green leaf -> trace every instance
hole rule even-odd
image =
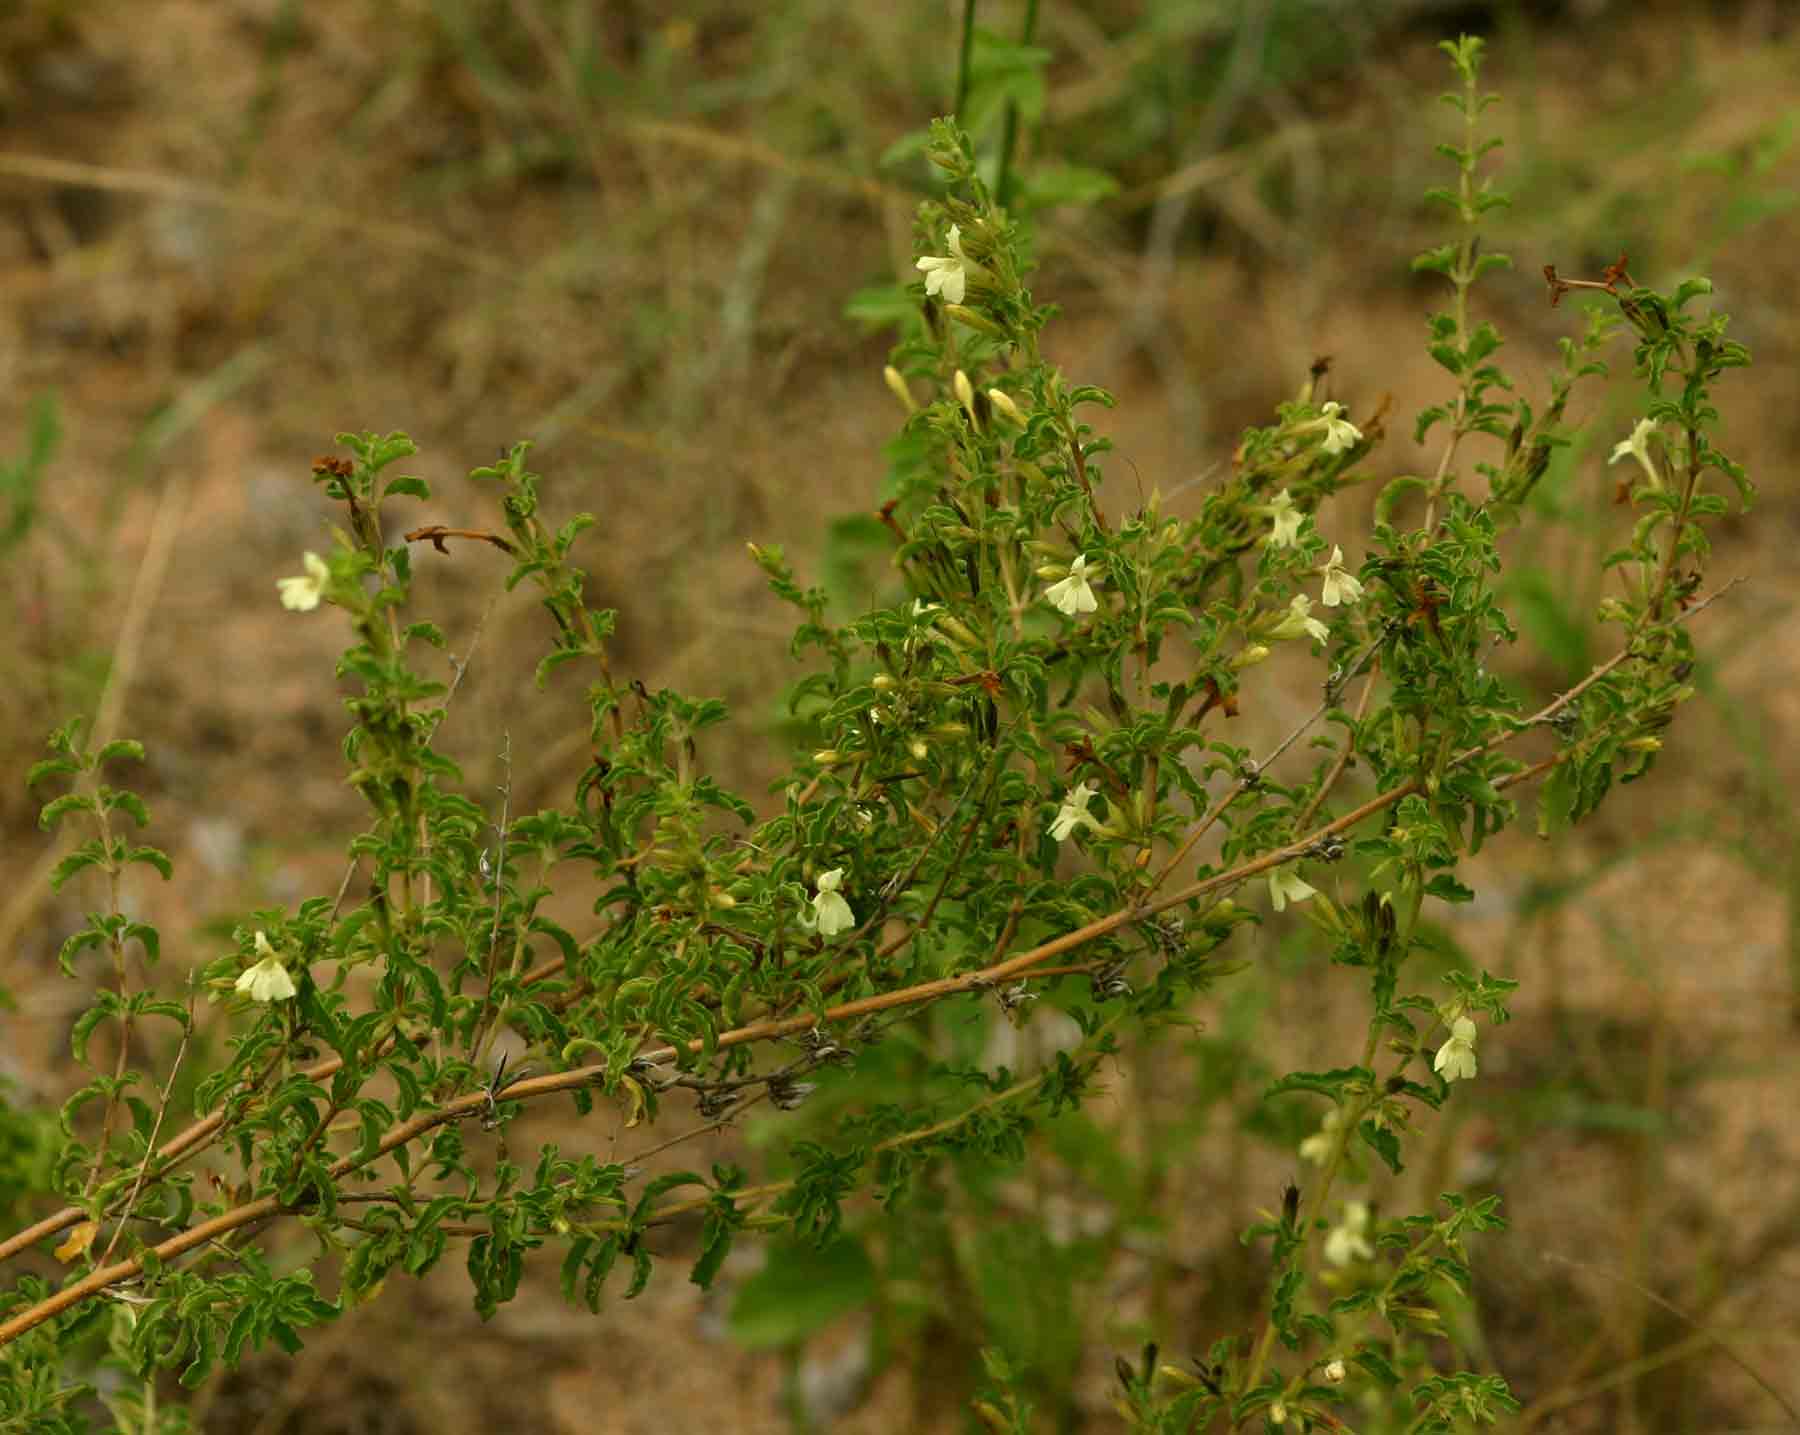
[[[94,841],[67,855],[57,863],[50,876],[50,885],[53,892],[58,892],[71,877],[88,868],[100,864],[104,859],[104,854],[98,842]]]
[[[404,1259],[405,1270],[413,1276],[422,1275],[436,1264],[445,1251],[447,1239],[443,1231],[435,1223],[413,1231]]]
[[[635,1300],[646,1289],[652,1273],[653,1264],[650,1252],[641,1241],[631,1251],[634,1264],[633,1276],[624,1295],[625,1300]]]
[[[1385,1387],[1392,1388],[1398,1386],[1400,1379],[1398,1372],[1384,1356],[1372,1348],[1364,1347],[1352,1355],[1352,1362]]]
[[[59,963],[65,975],[74,977],[73,959],[85,950],[100,947],[107,939],[107,932],[93,925],[73,933],[61,946],[58,956]]]
[[[382,492],[382,500],[402,494],[424,500],[431,498],[431,491],[428,482],[420,477],[403,475],[395,478],[388,482]]]
[[[78,1063],[85,1065],[87,1046],[93,1032],[112,1012],[101,1006],[95,1006],[84,1011],[74,1024],[71,1035],[71,1049],[73,1057]]]
[[[52,800],[41,809],[39,816],[39,827],[47,831],[70,812],[82,812],[93,813],[98,810],[97,800],[84,794],[72,793]]]
[[[1439,873],[1432,878],[1425,888],[1425,894],[1450,903],[1466,903],[1472,901],[1475,895],[1473,890],[1456,879],[1448,873]]]
[[[1572,820],[1575,803],[1580,791],[1573,763],[1565,761],[1554,768],[1538,790],[1538,836],[1546,839],[1568,828]]]
[[[1393,1131],[1370,1120],[1363,1120],[1358,1127],[1358,1136],[1390,1169],[1395,1174],[1400,1174],[1404,1169],[1398,1140]]]
[[[41,760],[32,765],[27,774],[26,784],[29,788],[45,777],[75,774],[83,770],[80,764],[67,758],[58,757]]]
[[[1456,244],[1452,243],[1418,254],[1411,262],[1411,267],[1414,272],[1432,272],[1449,273],[1456,263],[1458,248]]]
[[[1290,1073],[1271,1084],[1265,1095],[1272,1096],[1296,1092],[1312,1092],[1328,1096],[1335,1100],[1342,1100],[1352,1086],[1368,1087],[1374,1085],[1374,1075],[1368,1068],[1352,1067],[1320,1072],[1299,1071]]]
[[[186,1388],[195,1389],[206,1379],[215,1362],[214,1337],[213,1326],[203,1319],[194,1322],[196,1351],[193,1358],[180,1375],[180,1383]]]
[[[558,668],[587,656],[583,650],[557,649],[546,655],[537,665],[535,672],[535,682],[538,689],[543,691],[551,674]]]
[[[171,880],[173,873],[172,864],[169,858],[159,849],[147,845],[127,851],[123,860],[127,863],[150,865],[160,873],[164,880]]]
[[[1711,294],[1713,290],[1713,283],[1705,277],[1694,277],[1683,281],[1679,286],[1673,297],[1673,307],[1677,310],[1681,310],[1695,297]]]
[[[108,811],[122,811],[131,817],[139,828],[148,825],[148,810],[141,798],[133,792],[102,789],[98,796],[101,809]]]
[[[1391,522],[1393,509],[1406,494],[1413,491],[1423,492],[1429,488],[1428,480],[1415,476],[1402,476],[1391,480],[1383,487],[1377,500],[1375,512],[1378,524]]]

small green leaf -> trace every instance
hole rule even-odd
[[[83,770],[80,764],[67,758],[58,757],[41,760],[32,765],[27,774],[26,784],[29,788],[46,777],[76,774]]]
[[[155,847],[144,846],[128,850],[124,858],[125,862],[152,866],[166,880],[171,879],[173,874],[172,863],[165,853]]]
[[[382,494],[383,499],[402,495],[428,500],[431,496],[431,490],[426,480],[415,476],[398,476],[387,483]]]
[[[97,841],[86,844],[76,851],[67,855],[57,863],[50,877],[50,885],[53,892],[59,891],[71,877],[88,868],[103,863],[104,855]]]
[[[1361,1139],[1390,1169],[1395,1174],[1399,1174],[1404,1170],[1398,1140],[1393,1131],[1370,1120],[1359,1123],[1358,1134]]]
[[[71,793],[52,800],[41,809],[39,816],[39,827],[48,831],[67,814],[75,811],[93,813],[99,809],[95,799],[83,794]]]

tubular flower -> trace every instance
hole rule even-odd
[[[1300,1142],[1298,1152],[1301,1159],[1323,1167],[1329,1157],[1334,1134],[1342,1119],[1342,1109],[1335,1108],[1325,1114],[1320,1130]]]
[[[1326,607],[1335,607],[1341,603],[1352,604],[1359,600],[1363,592],[1361,582],[1344,567],[1341,547],[1334,545],[1331,556],[1326,565],[1323,576],[1322,601]]]
[[[1078,784],[1066,797],[1051,824],[1050,833],[1053,839],[1059,843],[1067,840],[1077,826],[1097,827],[1099,823],[1088,813],[1088,804],[1098,791],[1085,781]]]
[[[1305,901],[1316,894],[1316,890],[1301,879],[1297,872],[1278,868],[1270,873],[1269,882],[1272,906],[1276,912],[1283,911],[1288,903]]]
[[[1326,454],[1334,454],[1346,451],[1362,440],[1363,434],[1348,420],[1338,417],[1344,412],[1343,406],[1335,402],[1327,402],[1322,406],[1321,413],[1326,436],[1321,448]]]
[[[1317,641],[1323,642],[1329,640],[1329,630],[1323,622],[1310,616],[1311,600],[1306,594],[1295,594],[1290,603],[1289,610],[1270,631],[1269,637],[1278,640],[1287,640],[1306,635]]]
[[[838,868],[821,873],[816,881],[817,891],[813,899],[814,914],[809,918],[803,916],[802,923],[809,928],[816,927],[822,936],[830,937],[855,926],[853,911],[839,891],[844,869]]]
[[[1087,576],[1087,561],[1084,555],[1078,555],[1070,566],[1068,576],[1050,586],[1045,593],[1045,598],[1060,611],[1069,616],[1096,611],[1098,604]]]
[[[1258,507],[1257,511],[1270,517],[1273,522],[1272,530],[1264,539],[1270,548],[1292,547],[1298,543],[1299,530],[1304,516],[1293,504],[1289,491],[1285,488],[1276,494],[1269,504]]]
[[[1450,1038],[1438,1049],[1432,1068],[1448,1082],[1473,1078],[1478,1071],[1474,1045],[1477,1034],[1476,1024],[1465,1015],[1452,1022]]]
[[[303,612],[313,610],[319,605],[324,588],[330,576],[329,566],[318,554],[309,551],[304,554],[305,575],[282,578],[277,581],[281,602],[285,609]]]
[[[940,296],[948,303],[961,304],[965,297],[967,259],[961,247],[959,226],[951,225],[948,236],[949,257],[926,256],[916,261],[916,267],[925,273],[925,288],[928,296]]]
[[[292,999],[296,994],[296,986],[263,931],[255,932],[255,950],[262,959],[239,975],[234,990],[248,995],[252,1000],[265,1003]]]
[[[1647,417],[1637,423],[1629,437],[1616,445],[1608,461],[1609,465],[1627,457],[1633,458],[1642,469],[1652,487],[1658,489],[1662,488],[1662,480],[1649,453],[1649,439],[1658,431],[1655,422]]]
[[[1344,1267],[1359,1259],[1366,1260],[1373,1258],[1374,1250],[1367,1237],[1370,1215],[1367,1204],[1360,1201],[1347,1201],[1344,1206],[1343,1222],[1328,1232],[1324,1248],[1325,1259],[1334,1266]]]

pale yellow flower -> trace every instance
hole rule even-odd
[[[1078,784],[1066,797],[1051,824],[1050,835],[1059,843],[1067,840],[1077,826],[1097,827],[1097,823],[1088,811],[1088,804],[1098,791],[1085,781]]]
[[[1290,603],[1289,610],[1270,631],[1269,636],[1276,640],[1288,640],[1305,635],[1321,642],[1329,640],[1329,629],[1323,622],[1310,616],[1311,600],[1306,594],[1295,594]]]
[[[1300,878],[1297,872],[1278,867],[1270,873],[1269,882],[1272,906],[1276,912],[1283,911],[1288,903],[1305,901],[1316,894],[1316,890]]]
[[[965,297],[967,259],[961,247],[959,226],[951,225],[948,236],[949,257],[926,256],[916,261],[916,267],[925,273],[925,288],[928,296],[940,296],[948,303],[961,304]]]
[[[1335,402],[1326,402],[1321,410],[1326,436],[1321,448],[1326,454],[1334,454],[1348,450],[1361,440],[1363,436],[1360,430],[1347,420],[1338,416],[1344,412],[1343,406]]]
[[[1304,515],[1294,506],[1288,489],[1283,489],[1276,494],[1269,504],[1258,506],[1257,511],[1270,517],[1273,523],[1272,531],[1264,538],[1268,546],[1274,548],[1295,546],[1298,542],[1299,531]]]
[[[1083,554],[1073,560],[1067,576],[1047,589],[1044,596],[1060,611],[1069,616],[1097,611],[1098,603],[1087,576],[1087,560]]]
[[[1325,1259],[1334,1266],[1344,1267],[1356,1260],[1367,1260],[1373,1258],[1374,1250],[1366,1235],[1370,1222],[1370,1212],[1366,1203],[1359,1201],[1346,1201],[1342,1222],[1328,1233],[1324,1248]]]
[[[239,975],[234,990],[248,995],[252,1000],[265,1003],[292,999],[296,994],[294,982],[283,965],[279,955],[270,944],[265,933],[259,930],[255,934],[255,950],[262,959]]]
[[[1478,1071],[1474,1045],[1478,1029],[1470,1017],[1458,1017],[1452,1024],[1451,1035],[1437,1051],[1432,1068],[1445,1078],[1446,1082],[1473,1078]]]
[[[1629,437],[1616,445],[1608,461],[1609,465],[1627,457],[1633,458],[1641,467],[1652,487],[1661,489],[1662,481],[1649,452],[1649,439],[1657,433],[1657,425],[1652,419],[1644,418],[1637,423]]]
[[[1326,565],[1323,576],[1322,601],[1326,607],[1335,607],[1341,603],[1352,604],[1359,600],[1363,590],[1360,581],[1344,567],[1341,547],[1334,545],[1331,556]]]
[[[810,928],[815,926],[822,936],[830,937],[854,927],[855,921],[852,909],[839,891],[844,869],[838,868],[820,874],[816,882],[817,892],[813,899],[814,915],[809,919],[803,918],[804,924]]]
[[[325,586],[330,576],[329,566],[318,554],[309,551],[304,554],[305,575],[277,579],[282,605],[292,611],[310,611],[318,607]]]
[[[1300,1141],[1298,1152],[1301,1159],[1323,1167],[1329,1157],[1334,1138],[1334,1134],[1342,1119],[1342,1109],[1335,1108],[1325,1114],[1320,1131]]]

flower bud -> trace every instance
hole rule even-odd
[[[1335,1358],[1328,1363],[1323,1372],[1323,1377],[1326,1382],[1333,1385],[1341,1384],[1346,1379],[1346,1368],[1342,1358]]]
[[[982,646],[979,640],[971,630],[958,619],[948,614],[940,614],[936,620],[937,626],[960,644],[972,650],[979,650]]]
[[[921,738],[915,738],[908,744],[908,749],[912,757],[917,761],[924,761],[930,752],[927,743]]]
[[[997,388],[990,388],[986,393],[996,413],[1010,421],[1021,425],[1025,423],[1024,415],[1009,395]]]
[[[1661,750],[1663,744],[1661,739],[1651,736],[1646,736],[1628,740],[1622,744],[1623,748],[1630,751],[1653,753]]]
[[[973,424],[975,415],[973,390],[971,382],[965,372],[959,368],[954,375],[952,385],[953,391],[958,401],[968,413]]]
[[[909,414],[916,411],[916,406],[905,379],[895,367],[888,365],[883,370],[884,382]]]
[[[877,692],[889,692],[896,686],[896,681],[889,673],[877,673],[871,680],[871,685]]]
[[[946,315],[967,326],[997,339],[1006,339],[1006,333],[1000,326],[979,312],[962,304],[945,304],[944,311]]]
[[[1239,671],[1257,665],[1268,658],[1271,650],[1265,645],[1258,643],[1249,645],[1242,649],[1231,659],[1230,668]]]
[[[824,767],[833,767],[843,760],[842,755],[837,749],[827,748],[816,751],[812,755],[812,761]]]

